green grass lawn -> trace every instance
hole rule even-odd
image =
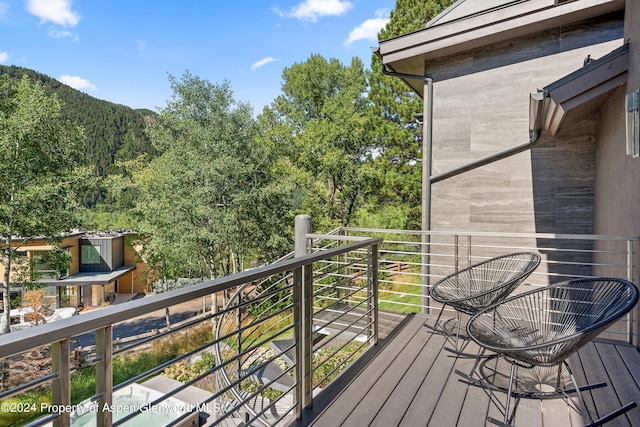
[[[379,309],[384,310],[405,313],[416,313],[420,311],[421,298],[422,298],[421,292],[422,288],[419,286],[420,282],[420,277],[411,275],[402,274],[398,274],[393,276],[393,280],[401,283],[389,285],[387,289],[379,289]]]

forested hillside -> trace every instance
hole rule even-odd
[[[83,128],[86,136],[86,145],[85,150],[87,163],[93,164],[98,174],[103,177],[116,172],[114,161],[131,159],[142,153],[148,153],[153,157],[154,153],[149,139],[144,132],[145,116],[155,114],[149,110],[134,110],[129,107],[97,99],[70,87],[53,78],[29,69],[13,66],[0,66],[0,75],[7,74],[18,79],[26,75],[35,80],[41,81],[48,93],[55,93],[64,106],[62,114],[74,124]],[[83,196],[83,203],[89,208],[105,201],[106,193],[97,189]]]

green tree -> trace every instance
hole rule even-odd
[[[155,113],[148,110],[134,110],[126,106],[112,103],[94,98],[68,86],[51,77],[26,68],[0,65],[0,75],[6,74],[19,81],[26,74],[31,81],[40,81],[47,95],[55,94],[64,105],[61,115],[74,125],[83,128],[86,137],[83,147],[84,156],[82,161],[95,169],[97,175],[103,177],[119,172],[114,166],[114,161],[132,159],[145,152],[153,158],[154,152],[144,131],[145,120],[152,119]],[[102,210],[108,210],[112,217],[121,211],[121,206],[128,200],[108,200],[104,189],[93,187],[86,193],[80,195],[82,201],[85,206],[92,208],[96,205]]]
[[[284,69],[282,76],[282,94],[259,116],[261,141],[281,158],[278,172],[282,179],[288,180],[296,186],[298,209],[311,213],[320,228],[349,224],[362,200],[363,167],[369,156],[369,146],[366,91],[368,73],[358,58],[354,58],[348,66],[343,65],[336,59],[325,60],[321,55],[313,55],[306,61]]]
[[[192,75],[187,70],[180,80],[169,76],[173,93],[172,98],[160,112],[157,120],[149,122],[148,133],[160,155],[149,162],[128,163],[137,197],[136,212],[140,231],[151,237],[145,255],[165,278],[189,277],[184,270],[197,271],[198,277],[206,276],[215,278],[243,270],[248,259],[268,257],[280,241],[269,236],[282,231],[272,225],[276,219],[283,216],[277,210],[286,197],[279,193],[279,188],[270,181],[269,158],[263,147],[255,143],[256,125],[249,104],[235,101],[228,82],[216,85]]]
[[[55,239],[79,224],[80,208],[76,194],[84,191],[91,182],[89,167],[77,167],[80,161],[80,147],[84,140],[83,131],[60,118],[61,104],[55,96],[47,96],[40,82],[32,83],[26,76],[20,80],[13,80],[7,76],[0,76],[0,235],[3,245],[4,276],[3,281],[3,299],[5,310],[4,333],[9,332],[9,292],[12,264],[17,248],[35,236],[44,236]],[[17,235],[20,239],[14,240]]]
[[[421,174],[422,128],[413,114],[423,111],[423,100],[408,87],[400,78],[383,75],[381,58],[376,54],[372,54],[369,98],[371,102],[372,139],[375,150],[378,155],[368,175],[369,191],[368,203],[364,212],[368,213],[366,222],[374,221],[376,226],[383,227],[411,229],[420,228],[421,186]],[[395,9],[391,13],[389,22],[378,34],[379,40],[385,40],[425,28],[426,23],[450,5],[454,0],[397,0]]]

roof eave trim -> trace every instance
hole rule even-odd
[[[554,4],[553,0],[543,2],[534,1],[516,4],[507,16],[508,7],[479,17],[477,21],[471,19],[430,28],[402,37],[381,42],[380,47],[383,63],[389,64],[420,55],[427,59],[448,55],[518,37],[585,20],[624,9],[625,0],[583,0],[564,3],[554,6],[547,6],[548,3]]]

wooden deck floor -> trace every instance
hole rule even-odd
[[[456,357],[444,350],[446,338],[433,332],[424,324],[433,321],[424,315],[412,315],[364,357],[357,361],[328,387],[315,397],[313,407],[305,411],[302,418],[294,422],[293,426],[470,426],[485,426],[488,415],[502,420],[502,414],[483,389],[463,382],[454,371],[470,372],[475,359]],[[608,386],[584,392],[588,407],[600,416],[631,401],[640,402],[640,353],[632,346],[596,340],[586,346],[569,360],[579,385],[603,381],[607,381]],[[586,425],[586,421],[570,406],[576,404],[576,399],[522,399],[515,400],[516,410],[512,423],[517,426],[551,426],[556,427]],[[636,407],[605,426],[640,426],[640,408]],[[508,376],[507,362],[494,360],[481,366],[483,375],[495,374],[496,383],[500,381],[502,371]],[[526,380],[527,371],[518,372],[519,381]],[[500,399],[506,398],[506,393],[498,392]],[[466,351],[476,351],[469,344]]]

